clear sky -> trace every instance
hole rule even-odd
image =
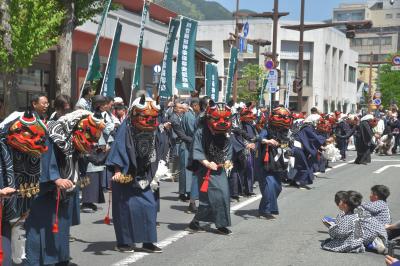
[[[320,21],[330,19],[332,18],[332,14],[333,8],[338,7],[340,3],[360,3],[367,2],[364,0],[305,0],[305,21]],[[240,9],[249,9],[258,12],[272,11],[274,0],[240,0]],[[300,14],[300,0],[279,0],[279,10],[282,12],[290,12],[290,15],[284,18],[291,20],[299,20]],[[228,9],[232,11],[236,9],[236,0],[212,0],[221,4]]]

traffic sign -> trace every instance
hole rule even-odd
[[[278,71],[276,69],[272,69],[268,72],[267,77],[268,83],[267,83],[270,93],[274,93],[278,91],[278,85],[277,87],[278,81]]]
[[[374,99],[373,102],[375,105],[381,105],[381,99],[377,98],[378,99]]]
[[[394,55],[392,58],[392,65],[395,66],[400,66],[400,55]]]
[[[153,71],[156,73],[160,73],[161,71],[161,66],[160,65],[156,65],[153,67]]]
[[[239,41],[239,45],[240,49],[239,49],[241,53],[244,51],[245,45],[245,39],[241,37],[240,37]]]
[[[250,23],[246,22],[243,27],[243,34],[245,38],[248,36],[249,32],[249,24]]]
[[[274,61],[272,60],[267,60],[266,62],[265,60],[265,65],[266,69],[271,70],[275,67]]]

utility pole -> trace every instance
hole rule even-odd
[[[274,62],[274,65],[277,66],[277,39],[278,29],[279,11],[279,2],[278,0],[274,0],[273,19],[273,37],[272,58]]]
[[[298,69],[297,78],[301,80],[303,79],[303,75],[304,57],[304,28],[305,4],[305,0],[301,0],[301,13],[299,29],[300,33],[299,50],[299,56]],[[300,113],[302,110],[303,103],[302,96],[303,98],[302,90],[298,90],[297,104],[297,108]]]
[[[380,64],[386,64],[389,62],[385,61],[373,61],[373,52],[371,52],[370,55],[370,60],[368,61],[357,61],[358,64],[365,64],[369,65],[369,75],[368,94],[367,98],[368,96],[367,102],[368,110],[369,114],[372,110],[372,96],[373,98],[372,91],[372,70],[377,64],[379,69]]]
[[[293,85],[294,92],[297,92],[298,96],[297,99],[298,111],[303,111],[302,109],[303,101],[302,84],[304,84],[302,81],[303,76],[304,60],[304,32],[306,31],[337,26],[341,25],[345,25],[347,29],[346,31],[346,35],[351,36],[347,38],[354,38],[355,33],[355,29],[368,29],[372,27],[372,22],[367,20],[361,21],[337,22],[331,23],[315,24],[311,24],[305,25],[304,22],[305,4],[305,0],[301,0],[301,9],[300,24],[296,25],[280,26],[282,28],[299,31],[300,32],[299,49],[299,55],[298,70],[297,77]]]

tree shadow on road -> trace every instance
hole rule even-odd
[[[234,212],[234,215],[239,216],[246,220],[251,219],[257,218],[259,214],[258,211],[259,210],[253,209],[251,210],[238,210]]]
[[[174,201],[178,201],[178,196],[163,196],[159,198],[163,200]]]

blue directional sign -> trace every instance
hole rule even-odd
[[[248,36],[249,32],[249,24],[247,21],[244,25],[243,29],[243,33],[245,38]]]
[[[377,98],[379,99],[374,99],[373,101],[375,105],[381,105],[381,99]]]

